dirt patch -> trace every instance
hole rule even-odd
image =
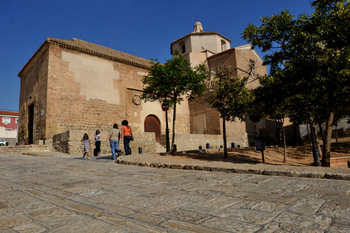
[[[173,157],[192,159],[204,160],[211,161],[222,161],[238,163],[262,163],[262,153],[253,149],[242,149],[244,148],[228,152],[228,159],[224,159],[224,153],[222,149],[220,150],[195,151],[193,152],[181,152],[177,154],[172,156]],[[283,147],[277,147],[267,148],[264,152],[265,163],[270,164],[284,164],[289,165],[308,166],[312,165],[314,161],[312,152],[312,148],[308,144],[303,146],[299,146],[287,147],[286,154],[286,163],[283,163],[284,153]],[[350,139],[336,143],[332,143],[331,152],[331,158],[342,157],[346,157],[350,156]],[[171,156],[170,154],[165,156]]]

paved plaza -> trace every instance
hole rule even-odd
[[[107,157],[102,159],[81,160],[79,156],[36,157],[23,155],[0,155],[0,232],[110,232],[280,232],[350,232],[350,180],[291,177],[192,170],[169,169],[140,166],[132,166],[114,162]],[[127,158],[132,159],[133,154]]]

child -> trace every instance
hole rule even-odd
[[[83,142],[84,149],[84,153],[82,158],[80,159],[84,159],[85,155],[87,155],[87,160],[91,159],[89,157],[89,150],[91,143],[87,133],[85,133],[82,140],[80,141]]]

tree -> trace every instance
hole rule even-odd
[[[283,162],[286,163],[286,140],[284,128],[284,120],[289,114],[288,110],[290,102],[288,98],[284,98],[287,94],[284,90],[280,88],[280,83],[277,81],[281,80],[272,76],[268,76],[259,77],[258,79],[260,85],[252,91],[253,95],[252,101],[249,105],[248,115],[253,116],[258,119],[266,118],[275,119],[276,124],[277,134],[278,141],[280,141],[280,130],[282,135],[284,150],[284,155]]]
[[[316,0],[310,4],[316,9],[312,15],[303,14],[296,18],[285,10],[274,16],[261,18],[262,23],[260,27],[250,24],[243,32],[243,38],[249,41],[253,47],[257,46],[268,53],[264,58],[264,65],[270,65],[270,75],[280,83],[279,88],[286,92],[285,98],[289,100],[303,100],[294,110],[293,115],[304,116],[306,111],[319,123],[326,123],[322,162],[324,166],[330,166],[330,152],[332,129],[335,117],[339,119],[349,113],[348,108],[349,103],[350,85],[350,50],[349,46],[350,38],[349,28],[350,16],[349,0]]]
[[[152,64],[149,72],[143,79],[144,86],[143,91],[142,98],[148,101],[154,101],[158,100],[159,102],[168,104],[169,106],[173,107],[173,130],[171,146],[171,154],[174,150],[175,134],[176,105],[181,103],[184,99],[185,95],[189,100],[193,100],[197,96],[201,96],[206,87],[205,81],[207,78],[207,73],[204,65],[200,65],[194,68],[191,68],[189,61],[184,59],[184,57],[180,55],[180,51],[175,51],[175,55],[171,60],[167,60],[165,64],[161,64],[155,60]]]
[[[223,120],[223,130],[224,152],[224,158],[227,159],[228,157],[227,149],[226,130],[226,121],[233,121],[237,118],[243,120],[245,116],[246,107],[249,99],[249,92],[246,86],[247,81],[250,76],[241,78],[234,75],[234,69],[230,67],[219,67],[214,74],[214,78],[215,80],[212,87],[212,92],[208,98],[209,103],[213,108],[217,109],[220,114],[220,116]]]

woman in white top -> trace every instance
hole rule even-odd
[[[101,147],[101,135],[99,130],[96,130],[95,137],[95,147],[96,147],[95,149],[97,153],[97,156],[99,156],[101,152],[100,145]],[[96,157],[95,153],[94,154]]]

